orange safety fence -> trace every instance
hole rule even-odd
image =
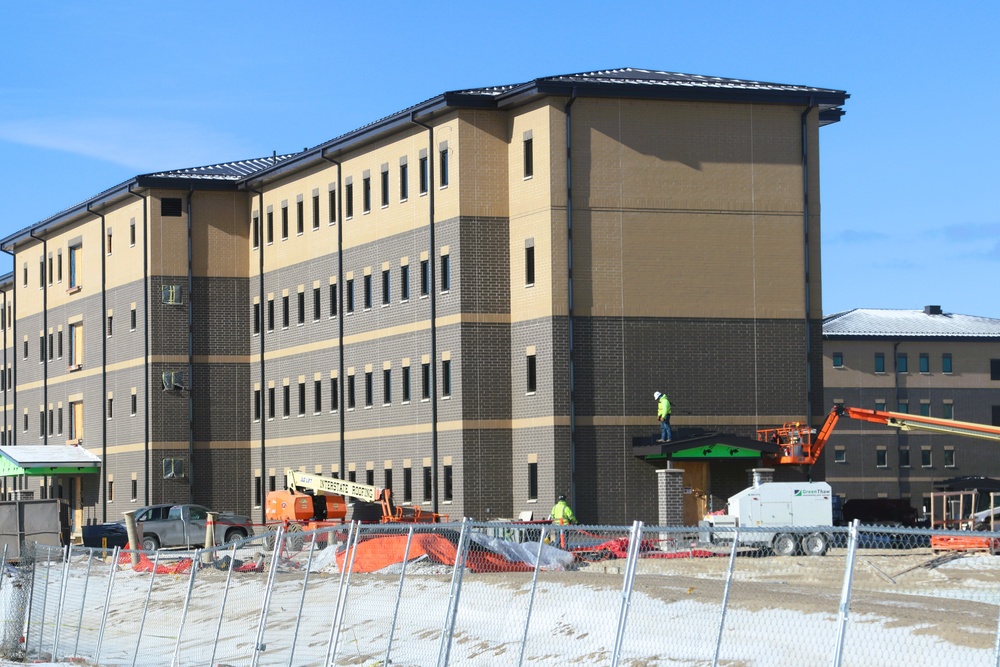
[[[336,555],[338,567],[342,570],[349,564],[353,553],[353,572],[362,573],[374,572],[402,562],[406,553],[407,535],[387,535],[364,540],[353,549],[345,549]],[[437,564],[454,565],[457,553],[456,545],[450,540],[437,534],[414,534],[407,557],[410,561],[424,555]],[[473,572],[495,572],[532,571],[535,566],[522,562],[512,561],[475,543],[471,543],[466,558],[466,566]]]
[[[192,566],[192,559],[186,558],[169,564],[157,564],[154,571],[154,564],[144,552],[138,552],[139,563],[131,568],[137,572],[153,572],[156,574],[181,574],[189,571]],[[118,565],[132,565],[132,552],[123,550],[119,554]]]

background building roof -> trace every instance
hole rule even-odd
[[[928,306],[921,310],[877,309],[859,308],[830,315],[824,318],[823,327],[824,338],[994,338],[1000,339],[1000,319],[943,312],[940,306]]]

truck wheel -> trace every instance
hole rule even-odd
[[[159,540],[155,536],[151,535],[143,536],[142,543],[142,549],[145,551],[157,551],[160,545]]]
[[[225,543],[231,545],[235,543],[245,539],[247,535],[245,530],[237,528],[228,531],[225,536]]]
[[[779,556],[794,556],[798,551],[798,543],[793,535],[786,533],[781,533],[776,536],[773,541],[772,548],[775,554]]]
[[[827,551],[829,544],[827,536],[822,533],[816,532],[803,537],[801,541],[802,552],[807,555],[812,556],[823,556]]]

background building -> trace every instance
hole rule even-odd
[[[923,310],[857,309],[828,316],[823,320],[825,407],[830,410],[834,404],[923,415],[983,424],[1000,425],[1000,320],[944,312],[940,306],[928,306]],[[929,495],[935,483],[962,476],[1000,476],[1000,464],[996,442],[941,434],[900,430],[853,420],[840,420],[824,452],[825,478],[839,495],[849,498],[905,498],[918,510],[929,509]]]
[[[556,494],[567,492],[583,522],[656,521],[656,460],[632,456],[631,443],[656,433],[654,390],[666,391],[676,404],[674,425],[752,436],[757,428],[822,414],[818,128],[840,120],[844,91],[641,70],[625,69],[543,78],[517,85],[449,92],[296,155],[140,176],[2,241],[14,257],[14,323],[8,322],[17,370],[14,391],[5,393],[14,444],[80,442],[106,461],[99,486],[77,485],[70,494],[82,522],[116,516],[120,502],[167,502],[190,498],[217,508],[260,513],[264,496],[290,467],[392,487],[397,499],[456,517],[510,517],[529,510],[544,518]],[[746,485],[747,462],[687,462],[684,467],[719,499]]]

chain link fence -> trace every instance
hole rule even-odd
[[[1000,557],[1000,534],[965,531],[959,550],[954,532],[878,527],[771,529],[561,526],[467,521],[453,524],[350,524],[314,532],[279,531],[211,549],[148,552],[31,546],[23,550],[20,563],[0,577],[0,601],[4,606],[3,650],[6,656],[40,660],[71,660],[98,665],[285,666],[502,664],[682,665],[875,664],[995,666],[1000,663]]]

